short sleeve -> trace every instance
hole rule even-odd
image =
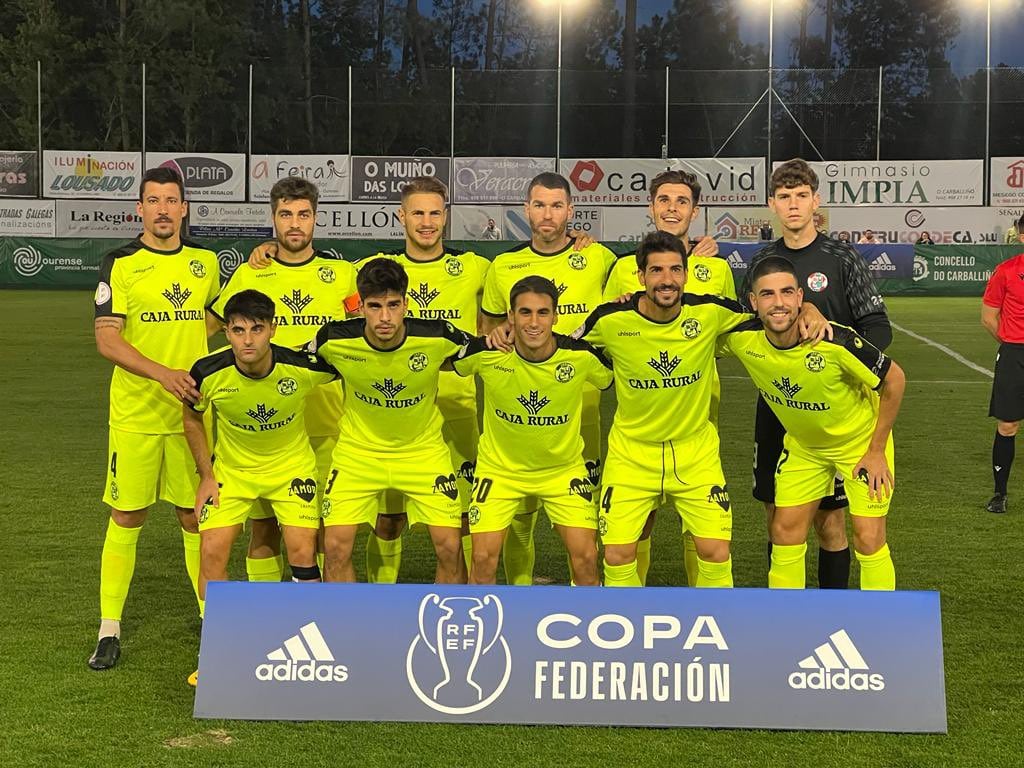
[[[95,307],[95,317],[126,317],[128,308],[128,296],[127,287],[123,279],[123,270],[119,268],[118,260],[109,254],[101,263],[98,283],[94,297]]]
[[[608,388],[613,383],[613,371],[612,364],[604,354],[589,344],[588,350],[589,366],[587,374],[587,380],[597,388],[602,390]]]
[[[492,264],[485,277],[481,306],[483,313],[492,317],[504,317],[507,313],[508,304],[507,303],[508,297],[503,294],[496,267]]]
[[[1001,265],[992,274],[986,286],[982,300],[984,304],[990,307],[1001,309],[1005,298],[1006,291],[1004,275],[1004,270]]]
[[[840,355],[841,364],[844,370],[849,373],[872,389],[877,389],[886,376],[891,365],[891,359],[869,342],[851,330],[842,329],[841,338],[842,351]]]
[[[454,354],[449,359],[455,372],[460,376],[466,377],[471,376],[478,372],[480,368],[483,354],[487,349],[484,341],[481,337],[471,340]]]

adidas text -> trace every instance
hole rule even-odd
[[[789,677],[789,683],[790,687],[798,690],[879,691],[885,690],[884,676],[878,673],[852,672],[848,669],[830,670],[821,669],[810,672],[793,672]]]
[[[255,672],[256,680],[265,681],[336,682],[345,682],[348,678],[348,670],[346,666],[326,664],[313,660],[302,662],[296,662],[290,660],[275,664],[264,663],[257,666]]]

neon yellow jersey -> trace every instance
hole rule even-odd
[[[601,302],[606,279],[615,259],[614,253],[599,243],[594,243],[578,252],[573,250],[573,240],[565,249],[555,254],[542,254],[534,250],[529,242],[496,257],[487,275],[482,301],[482,311],[489,316],[503,318],[507,316],[508,304],[511,288],[522,276],[537,275],[550,279],[559,290],[558,320],[553,328],[557,333],[571,334]]]
[[[219,285],[219,267],[215,253],[185,240],[177,250],[160,251],[149,248],[137,239],[107,254],[102,261],[95,298],[95,317],[119,317],[124,319],[123,338],[144,356],[172,369],[187,370],[195,360],[208,352],[205,313],[216,295]],[[115,365],[110,386],[110,425],[124,431],[148,434],[182,433],[181,404],[157,382],[134,374]]]
[[[655,322],[642,315],[638,308],[640,294],[624,304],[608,303],[597,309],[574,335],[587,340],[603,350],[614,364],[617,408],[611,430],[626,439],[647,442],[661,442],[692,437],[709,422],[716,348],[718,336],[752,317],[737,302],[714,295],[684,294],[679,316],[665,323]]]
[[[356,267],[360,268],[372,259],[385,258],[395,261],[404,268],[409,278],[408,298],[409,316],[424,319],[445,320],[473,337],[477,334],[480,297],[491,262],[478,254],[449,248],[438,258],[427,261],[414,261],[403,251],[380,253],[359,262]],[[475,382],[472,378],[464,379],[451,372],[442,372],[439,382],[439,398],[443,409],[448,402],[461,402],[464,408],[475,410],[476,404]]]
[[[584,445],[580,430],[584,384],[605,390],[612,382],[611,363],[588,343],[555,333],[557,345],[554,355],[541,362],[528,361],[515,352],[507,353],[488,349],[483,339],[473,339],[452,361],[455,371],[462,376],[479,375],[484,385],[484,407],[483,430],[479,447],[479,459],[510,471],[535,471],[580,461]]]
[[[317,353],[337,369],[344,382],[348,402],[341,419],[339,446],[352,444],[380,452],[422,451],[426,442],[441,441],[442,418],[436,404],[439,370],[444,361],[470,340],[469,336],[446,321],[406,318],[404,322],[405,338],[396,349],[382,350],[372,347],[365,337],[365,318],[329,323],[321,329],[309,351]]]
[[[253,289],[268,295],[275,303],[277,329],[274,336],[274,344],[297,349],[311,341],[322,326],[331,321],[345,319],[347,311],[357,311],[359,303],[355,282],[356,270],[352,264],[322,252],[315,252],[311,258],[299,264],[290,264],[274,259],[266,268],[254,269],[244,262],[237,268],[215,301],[211,310],[223,321],[226,302],[242,290]],[[313,390],[306,408],[305,423],[309,437],[337,436],[344,400],[343,389],[339,383]]]
[[[213,405],[217,436],[213,451],[217,465],[223,464],[235,470],[256,473],[275,472],[304,458],[311,464],[315,461],[303,420],[308,396],[319,385],[328,383],[337,378],[337,372],[323,360],[314,355],[271,344],[274,365],[265,377],[254,380],[236,368],[234,354],[229,346],[197,361],[190,372],[201,394],[201,400],[191,408],[202,413]]]
[[[698,295],[713,294],[736,300],[737,296],[734,278],[727,260],[719,256],[699,256],[689,255],[687,259],[688,269],[685,291]],[[636,256],[635,252],[620,256],[615,263],[609,276],[604,292],[605,301],[611,301],[626,293],[634,293],[643,289],[638,278]]]
[[[722,337],[720,350],[734,355],[745,367],[765,401],[777,416],[788,434],[808,449],[830,449],[869,439],[877,421],[879,397],[876,391],[891,366],[891,359],[849,328],[834,323],[834,340],[823,340],[812,346],[799,344],[787,349],[775,348],[767,337],[759,320],[752,320]]]

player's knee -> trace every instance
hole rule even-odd
[[[770,536],[772,543],[782,545],[791,545],[800,544],[806,541],[807,533],[806,527],[802,525],[799,521],[788,519],[786,516],[774,515],[769,528]]]
[[[588,547],[586,551],[579,552],[575,552],[570,556],[573,572],[574,582],[579,586],[593,586],[599,584],[598,561],[597,550],[592,550]]]
[[[708,539],[702,539],[694,538],[698,558],[706,562],[721,563],[727,561],[730,555],[730,542],[726,540]]]
[[[999,421],[997,424],[997,431],[1001,436],[1008,437],[1013,437],[1018,433],[1020,422],[1009,422]]]
[[[399,538],[404,529],[406,518],[402,515],[378,515],[374,530],[375,535],[379,538],[385,540],[393,540]]]
[[[450,563],[462,558],[461,538],[460,529],[448,529],[451,533],[434,537],[434,546],[436,555],[439,561],[443,563]],[[474,551],[474,561],[476,554]]]
[[[281,534],[276,518],[266,518],[251,520],[250,537],[248,552],[250,557],[268,558],[277,556],[281,551]]]
[[[199,533],[199,527],[198,520],[194,510],[178,507],[176,510],[180,525],[183,530],[190,533]]]
[[[848,544],[845,521],[845,516],[843,508],[838,510],[820,511],[814,517],[814,526],[819,545],[826,549],[835,551],[846,548]]]
[[[311,566],[300,566],[290,563],[290,567],[292,574],[293,581],[304,582],[320,581],[321,575],[318,565],[314,562]]]
[[[121,511],[122,510],[111,509],[110,513],[112,519],[116,525],[122,528],[137,528],[142,527],[147,517],[147,510]]]
[[[871,526],[862,526],[855,529],[854,534],[854,544],[856,551],[863,555],[869,555],[873,554],[882,548],[886,543],[886,531],[884,525],[873,525]]]
[[[604,559],[607,564],[613,566],[625,565],[636,560],[636,550],[635,545],[631,546],[627,545],[606,545],[604,553]]]

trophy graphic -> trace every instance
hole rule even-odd
[[[412,641],[407,658],[407,674],[412,689],[423,702],[435,710],[451,714],[464,714],[480,710],[492,703],[504,690],[511,673],[511,659],[508,646],[501,634],[503,625],[503,611],[501,603],[495,595],[488,594],[481,598],[462,596],[441,597],[431,592],[421,600],[418,619],[419,633]]]

